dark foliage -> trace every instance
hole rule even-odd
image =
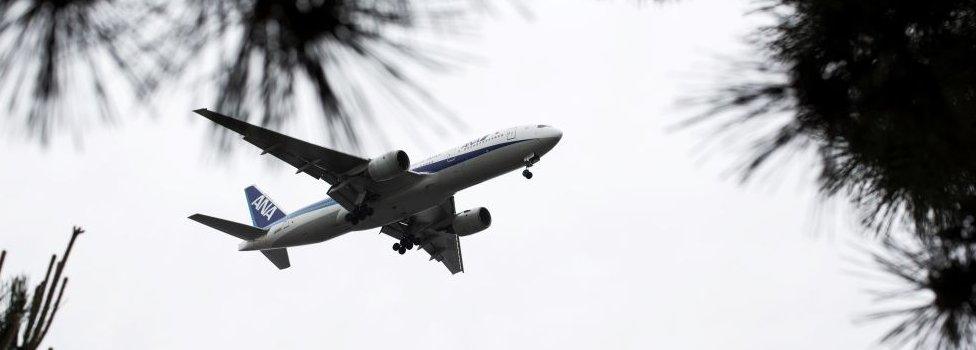
[[[758,12],[771,17],[774,23],[755,32],[751,42],[764,54],[760,61],[736,67],[738,75],[705,101],[711,108],[691,123],[719,120],[719,130],[749,140],[752,153],[742,172],[746,179],[771,166],[770,159],[802,149],[814,148],[821,164],[819,178],[822,194],[847,196],[861,208],[864,226],[884,234],[884,252],[874,256],[884,271],[902,284],[899,290],[880,293],[882,301],[911,305],[876,313],[871,318],[899,318],[898,324],[882,339],[889,344],[924,349],[976,349],[976,231],[973,227],[976,208],[976,64],[976,1],[944,1],[762,0]],[[909,229],[908,242],[891,229],[902,224]]]
[[[452,61],[444,50],[420,44],[421,29],[450,28],[464,10],[464,1],[438,1],[388,0],[372,1],[350,0],[288,1],[262,0],[189,0],[173,14],[176,29],[162,37],[167,54],[175,55],[172,71],[182,71],[201,62],[209,49],[215,49],[219,57],[214,80],[218,92],[213,109],[262,125],[274,127],[294,117],[296,102],[303,86],[309,86],[319,105],[330,141],[357,148],[360,144],[358,127],[370,126],[373,131],[379,129],[370,105],[391,104],[403,112],[390,118],[416,117],[402,122],[415,125],[427,125],[438,122],[430,115],[451,116],[408,74],[411,67],[430,70],[442,69]]]
[[[120,1],[98,0],[0,0],[0,108],[4,108],[8,117],[27,126],[28,134],[37,137],[44,143],[58,127],[74,127],[90,118],[108,119],[113,117],[118,98],[113,92],[132,90],[136,96],[146,96],[156,84],[148,78],[152,65],[142,54],[139,38],[130,25],[139,22],[140,17],[152,11],[149,6],[126,4]],[[129,82],[128,89],[110,89],[112,77]]]
[[[864,224],[885,233],[895,219],[903,218],[921,234],[932,234],[962,221],[962,207],[973,205],[976,188],[976,67],[976,1],[858,1],[836,0],[762,0],[760,12],[774,17],[775,24],[757,31],[754,41],[770,60],[754,66],[753,74],[779,73],[784,80],[734,81],[708,101],[712,107],[703,118],[730,117],[734,119],[723,125],[727,130],[754,131],[755,123],[787,116],[787,121],[755,142],[755,154],[746,167],[747,176],[762,168],[770,157],[785,150],[814,145],[823,164],[819,178],[825,195],[844,193],[865,209]]]
[[[884,243],[885,252],[876,254],[874,258],[885,273],[894,277],[901,286],[898,290],[879,293],[881,302],[905,304],[868,316],[873,319],[899,318],[898,324],[881,339],[898,347],[910,345],[917,349],[976,349],[976,243],[976,229],[971,215],[959,229],[945,235],[934,236],[910,245],[898,244],[889,239]]]
[[[61,259],[57,261],[57,255],[52,255],[44,280],[34,288],[32,293],[29,292],[26,278],[22,276],[15,277],[0,286],[0,350],[38,349],[48,333],[59,308],[68,281],[68,277],[62,277],[68,257],[77,237],[85,231],[76,226]],[[0,255],[0,269],[2,269],[6,251],[2,251]]]
[[[473,0],[416,1],[412,0],[318,0],[296,1],[258,0],[186,0],[173,2],[152,0],[0,0],[0,103],[12,119],[27,126],[28,133],[45,143],[56,129],[74,130],[91,119],[111,120],[116,114],[120,93],[132,91],[137,98],[147,98],[160,84],[175,82],[193,72],[204,72],[205,86],[218,92],[211,108],[266,126],[275,127],[296,115],[295,103],[303,94],[316,100],[331,142],[359,147],[359,127],[368,126],[375,131],[374,105],[393,106],[400,125],[421,125],[438,128],[459,123],[417,81],[410,72],[444,70],[460,60],[454,51],[424,40],[463,28],[469,13],[481,3]],[[200,81],[192,81],[194,93],[200,94]],[[117,81],[125,81],[127,86],[113,88]]]

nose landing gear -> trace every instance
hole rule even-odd
[[[524,158],[523,163],[526,168],[521,174],[527,179],[531,179],[533,176],[532,172],[528,169],[541,159],[540,157],[533,153]]]

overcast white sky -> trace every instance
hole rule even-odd
[[[462,239],[466,273],[453,276],[417,251],[401,257],[390,250],[392,240],[373,231],[352,233],[326,243],[290,249],[292,268],[280,272],[256,252],[237,252],[235,239],[185,219],[195,211],[247,223],[242,188],[257,183],[287,212],[324,197],[326,186],[283,165],[266,165],[250,145],[237,141],[233,161],[215,164],[207,150],[208,125],[189,112],[198,105],[185,101],[159,101],[158,118],[134,116],[115,128],[90,130],[80,151],[65,139],[45,150],[18,140],[4,140],[0,246],[9,250],[4,276],[19,270],[40,278],[49,253],[62,251],[72,224],[82,224],[90,231],[79,240],[67,272],[71,279],[66,298],[46,344],[58,349],[303,348],[497,349],[501,348],[604,349],[857,349],[874,347],[880,327],[853,322],[872,307],[862,289],[870,286],[850,275],[848,240],[857,235],[841,224],[812,235],[812,186],[796,178],[773,190],[766,186],[741,187],[721,174],[735,154],[714,154],[704,163],[696,150],[704,132],[667,132],[666,127],[684,118],[673,102],[719,66],[713,56],[741,52],[740,38],[752,27],[742,16],[745,1],[689,0],[666,6],[637,6],[632,1],[542,0],[531,2],[534,21],[507,14],[488,21],[475,47],[483,62],[448,77],[429,80],[432,90],[468,124],[468,129],[419,143],[405,131],[387,130],[398,146],[418,159],[494,130],[521,124],[547,123],[564,130],[563,140],[536,168],[531,182],[515,172],[456,195],[458,209],[487,206],[495,218],[490,230]]]

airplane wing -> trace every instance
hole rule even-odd
[[[338,182],[340,176],[345,173],[358,167],[364,166],[369,160],[319,146],[250,124],[240,120],[205,109],[200,109],[193,111],[222,126],[234,131],[243,136],[244,140],[262,149],[263,153],[269,153],[297,168],[300,172],[304,172],[317,179],[322,179],[331,184]]]
[[[379,196],[409,185],[421,179],[423,175],[408,171],[403,175],[389,181],[380,182],[372,181],[365,172],[370,160],[323,147],[284,135],[277,132],[253,125],[232,117],[205,109],[198,109],[194,112],[243,136],[244,140],[260,148],[263,154],[271,154],[296,168],[298,173],[306,173],[314,178],[323,180],[331,185],[328,195],[349,211],[368,200],[368,195]]]
[[[459,238],[458,236],[445,230],[455,213],[453,196],[442,204],[417,214],[404,221],[398,222],[384,226],[380,232],[388,235],[400,241],[412,241],[430,255],[430,260],[435,260],[443,263],[452,274],[464,271]]]

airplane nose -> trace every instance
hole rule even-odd
[[[559,129],[552,127],[550,127],[551,138],[555,141],[553,142],[558,142],[561,138],[563,134]]]
[[[560,130],[553,127],[547,127],[541,136],[546,149],[545,151],[551,150],[560,140],[562,136],[562,132]]]
[[[553,146],[560,141],[560,140],[562,136],[562,132],[558,129],[553,127],[549,127],[546,133],[546,137]]]

